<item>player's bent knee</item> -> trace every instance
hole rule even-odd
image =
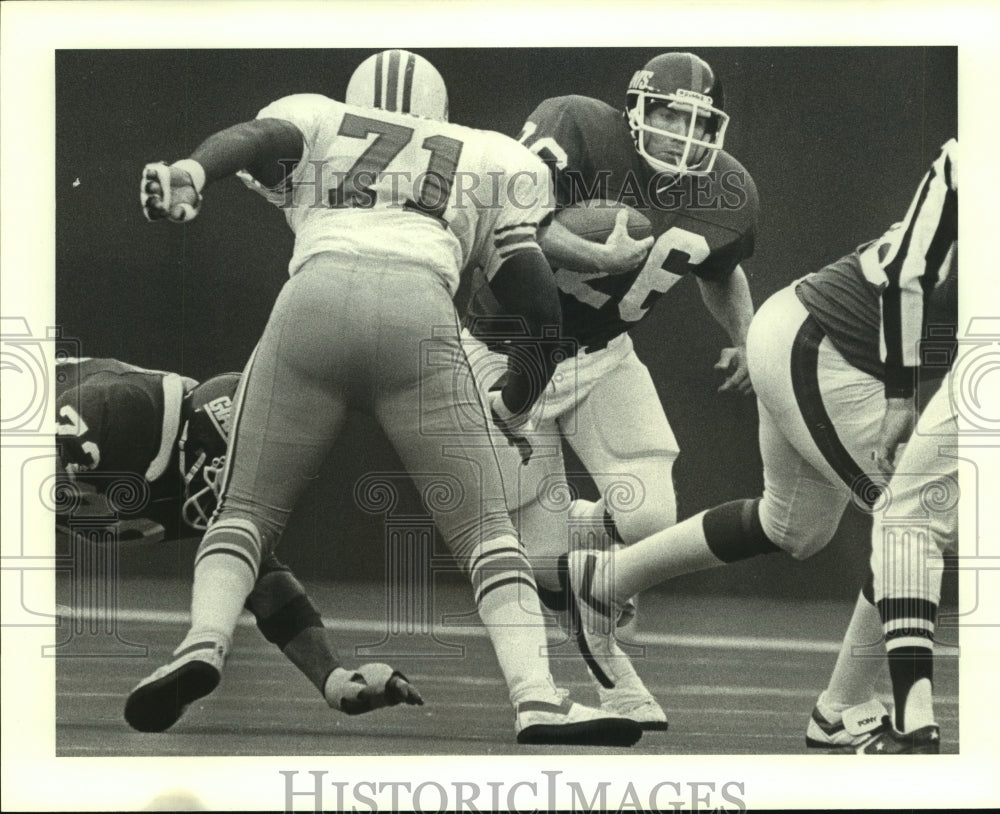
[[[733,501],[706,511],[702,521],[706,543],[714,555],[723,562],[734,562],[752,557],[775,552],[779,549],[762,527],[759,510],[760,499]]]
[[[829,528],[793,528],[768,523],[768,517],[766,512],[761,512],[760,518],[762,527],[767,537],[780,549],[784,551],[797,560],[806,560],[825,547],[831,540],[836,530],[836,526]]]

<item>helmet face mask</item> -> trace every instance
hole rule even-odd
[[[729,118],[722,108],[723,102],[721,84],[708,64],[693,54],[671,53],[657,56],[633,76],[626,94],[628,121],[637,150],[654,171],[683,175],[710,173],[722,147]],[[676,123],[668,130],[650,123],[651,115],[663,106],[676,114],[671,121]]]
[[[190,391],[185,402],[185,421],[179,443],[179,463],[183,486],[182,519],[193,528],[203,532],[207,527],[220,497],[231,425],[233,404],[240,379],[240,374],[228,373],[213,377]]]
[[[392,49],[372,55],[359,65],[350,78],[345,95],[345,102],[354,106],[399,112],[439,121],[448,121],[448,94],[443,78],[430,62],[423,57],[401,49]]]

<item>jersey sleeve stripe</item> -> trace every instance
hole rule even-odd
[[[522,232],[514,232],[509,234],[504,237],[493,240],[496,248],[501,249],[513,244],[534,238],[534,231],[530,230],[526,230]]]
[[[527,251],[536,251],[540,253],[542,251],[534,241],[525,241],[514,246],[497,252],[498,257],[503,261],[514,255]]]
[[[531,222],[522,222],[508,225],[494,229],[494,235],[498,235],[502,233],[514,230],[514,229],[527,228],[537,229],[539,225],[538,221],[533,221]]]

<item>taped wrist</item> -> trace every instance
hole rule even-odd
[[[171,167],[186,171],[191,177],[196,192],[200,195],[206,183],[206,174],[202,165],[198,162],[189,158],[172,163]]]

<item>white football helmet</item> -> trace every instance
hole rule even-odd
[[[391,49],[373,55],[361,63],[350,78],[345,96],[345,102],[355,106],[400,112],[440,121],[448,121],[448,96],[444,80],[431,63],[424,58],[405,50]]]
[[[723,110],[722,85],[707,62],[693,54],[677,52],[658,55],[632,76],[626,95],[628,121],[638,151],[653,169],[679,174],[710,172],[722,147],[729,117]],[[686,135],[681,135],[649,126],[646,122],[647,113],[655,104],[665,104],[674,110],[690,114]],[[650,134],[667,137],[677,143],[680,153],[674,162],[655,157],[647,152],[646,137]],[[695,137],[699,121],[706,123],[703,138]]]

